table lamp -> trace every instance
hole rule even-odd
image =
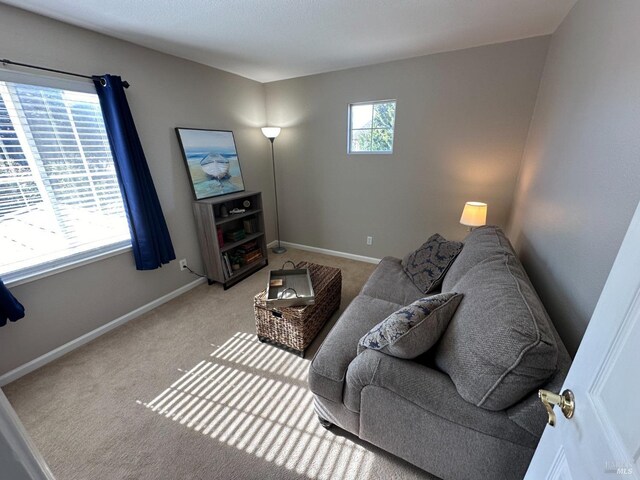
[[[460,219],[460,223],[469,227],[469,231],[474,230],[472,228],[486,225],[487,205],[486,203],[478,202],[466,202]]]

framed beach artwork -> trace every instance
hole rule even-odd
[[[197,200],[238,192],[245,190],[234,138],[232,131],[182,128],[175,128],[178,138],[187,170],[189,174],[193,193]]]

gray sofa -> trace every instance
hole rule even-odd
[[[442,479],[517,479],[523,477],[546,423],[546,412],[537,397],[538,387],[558,392],[572,362],[505,235],[498,227],[487,226],[475,230],[466,237],[462,250],[447,272],[441,286],[442,292],[461,292],[464,296],[440,342],[424,355],[414,360],[402,360],[368,348],[357,355],[357,342],[370,329],[396,310],[426,295],[418,290],[403,271],[400,259],[389,257],[382,260],[357,297],[352,301],[324,341],[310,364],[309,385],[314,395],[316,412],[325,428],[334,424]]]

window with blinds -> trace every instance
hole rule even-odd
[[[46,270],[129,245],[130,235],[119,187],[97,95],[93,93],[6,81],[0,79],[0,275],[6,281]]]

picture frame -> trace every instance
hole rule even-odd
[[[192,192],[196,200],[200,200],[245,191],[243,179],[234,136],[232,131],[176,127],[175,129],[185,165],[189,176]]]

